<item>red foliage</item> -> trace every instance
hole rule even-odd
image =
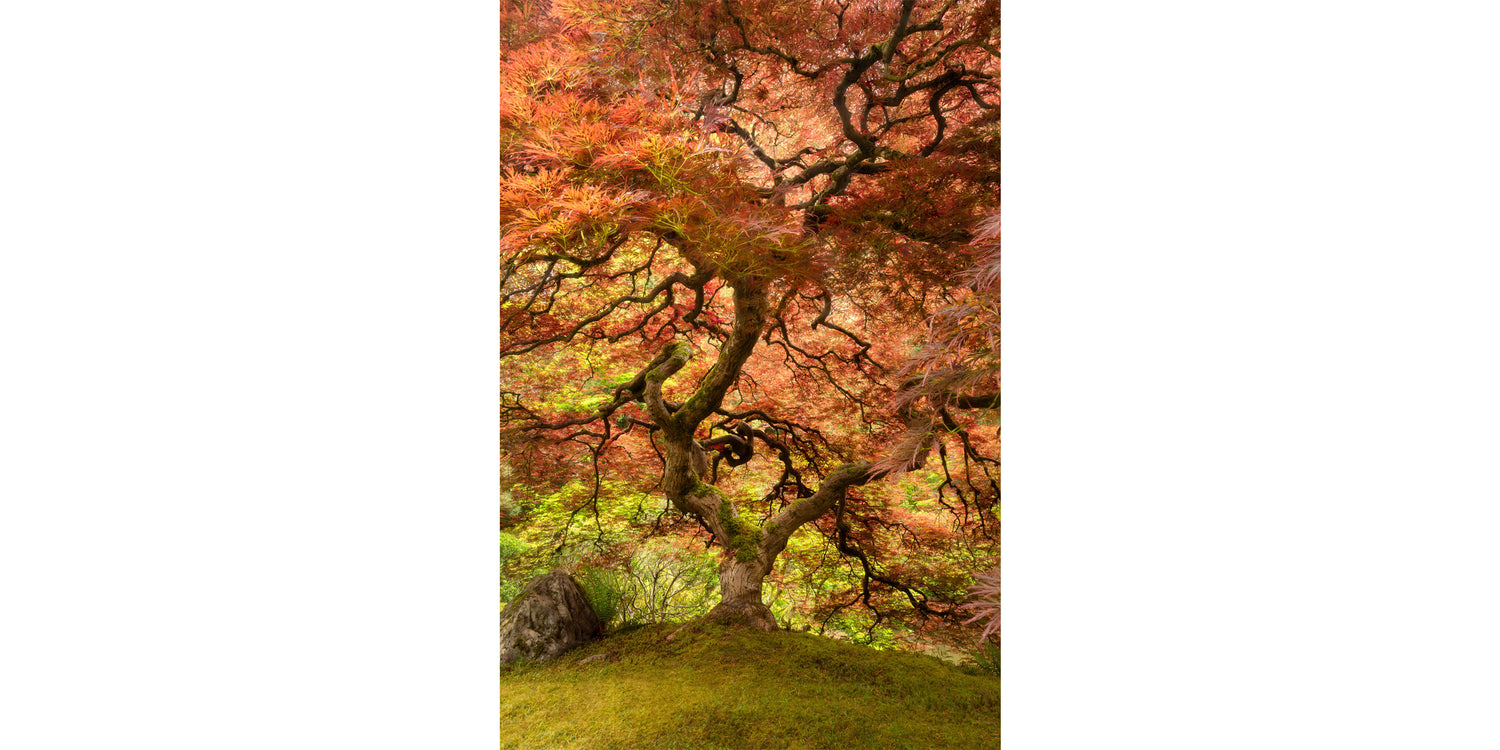
[[[1001,626],[1001,572],[998,566],[994,569],[975,576],[977,583],[971,589],[979,599],[963,606],[977,612],[967,623],[983,621],[985,626],[981,634],[981,639],[987,638],[992,634],[999,634]]]
[[[668,410],[701,399],[708,415],[689,431],[711,459],[700,479],[735,499],[739,514],[768,518],[813,493],[843,466],[873,463],[811,527],[857,577],[857,588],[829,592],[813,605],[831,611],[859,602],[881,619],[903,602],[922,617],[959,617],[955,562],[943,547],[960,539],[977,559],[998,555],[998,429],[988,429],[999,391],[999,3],[928,0],[852,3],[829,0],[507,0],[502,6],[500,137],[502,417],[510,486],[554,489],[576,479],[593,485],[569,510],[599,515],[601,499],[661,490],[663,429],[644,401],[642,387],[668,341],[686,344],[695,355],[661,386]],[[938,455],[921,499],[933,508],[905,510],[889,478],[925,465],[934,449]],[[734,377],[721,393],[708,384],[727,371]]]

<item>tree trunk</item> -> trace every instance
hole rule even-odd
[[[762,584],[774,561],[785,548],[791,535],[797,528],[821,515],[843,496],[848,487],[869,481],[870,462],[855,462],[840,466],[829,474],[816,493],[797,502],[763,524],[756,525],[736,513],[732,504],[715,488],[703,484],[698,491],[717,500],[716,513],[702,516],[724,547],[727,555],[720,568],[721,602],[706,616],[708,621],[747,625],[768,631],[776,629],[774,616],[762,600]]]
[[[709,468],[706,453],[693,437],[699,425],[722,404],[726,392],[734,385],[765,324],[768,310],[764,283],[740,279],[730,284],[734,291],[735,318],[731,331],[719,348],[717,360],[703,376],[694,392],[678,407],[670,410],[662,395],[663,384],[682,369],[695,352],[686,341],[675,341],[663,347],[647,368],[628,387],[637,387],[651,418],[661,431],[664,469],[662,489],[674,507],[701,520],[727,552],[720,569],[721,601],[707,616],[708,621],[746,625],[768,631],[776,629],[774,616],[762,600],[762,582],[793,531],[826,511],[852,485],[869,481],[869,462],[847,463],[831,473],[813,496],[803,498],[763,525],[740,516],[722,491],[704,481]]]
[[[721,564],[719,574],[721,585],[721,602],[709,612],[706,619],[711,622],[746,625],[767,631],[776,629],[774,616],[762,600],[762,583],[771,566],[768,562],[758,559],[743,562],[731,556]]]

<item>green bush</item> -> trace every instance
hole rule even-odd
[[[500,603],[508,603],[517,597],[522,591],[524,584],[520,580],[506,579],[502,578],[500,582],[499,599]]]
[[[500,560],[502,564],[506,561],[528,550],[531,547],[525,541],[514,535],[503,532],[499,533],[499,540]]]
[[[1001,677],[1001,647],[992,643],[986,642],[973,655],[975,663],[985,672],[997,677]]]
[[[527,579],[520,575],[516,575],[517,571],[512,571],[512,575],[507,576],[506,569],[507,562],[511,561],[531,549],[531,545],[511,534],[500,532],[499,537],[499,563],[500,567],[499,596],[500,602],[509,602],[518,595],[524,586]]]
[[[639,550],[627,564],[621,581],[623,598],[619,602],[620,615],[624,623],[658,623],[687,621],[705,615],[718,601],[718,580],[715,560],[711,554],[692,554],[660,545]]]
[[[621,577],[613,571],[604,569],[590,568],[579,573],[576,577],[595,612],[606,628],[610,627],[616,619],[624,588]]]

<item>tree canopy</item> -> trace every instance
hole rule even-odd
[[[710,617],[768,628],[780,621],[858,623],[868,639],[880,628],[908,633],[964,633],[966,586],[999,561],[999,409],[1000,3],[976,0],[508,0],[503,5],[500,103],[502,527],[524,532],[534,555],[581,554],[601,564],[619,562],[650,537],[683,551],[708,549],[718,554],[720,598]]]

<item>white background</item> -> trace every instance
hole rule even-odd
[[[482,748],[496,745],[496,25],[493,5],[299,0],[242,5],[149,1],[8,4],[0,14],[0,668],[0,743],[7,747]],[[1496,15],[1479,3],[1014,2],[1007,19],[1007,657],[1004,739],[1009,748],[1490,748],[1500,742],[1497,382],[1497,208]]]
[[[295,1],[248,3],[160,2],[7,3],[0,13],[0,179],[3,183],[0,283],[0,482],[0,745],[9,748],[491,748],[497,744],[497,123],[498,47],[495,4]]]

